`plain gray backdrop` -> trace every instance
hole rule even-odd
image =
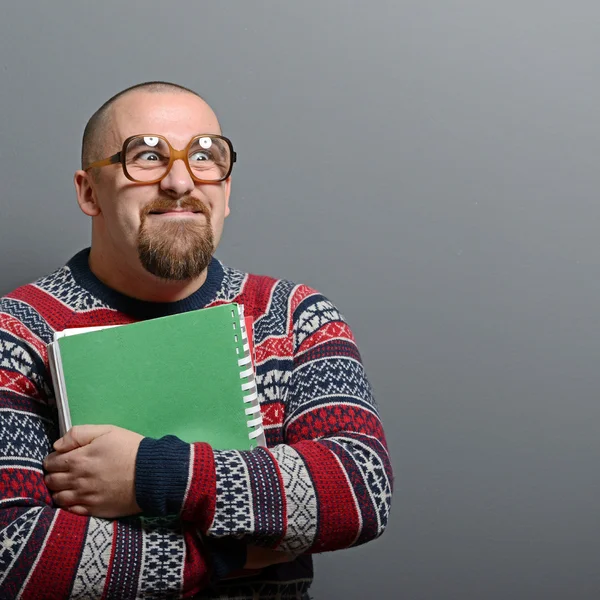
[[[395,470],[395,497],[388,529],[382,538],[363,547],[317,557],[314,596],[320,599],[389,598],[457,600],[599,599],[600,593],[600,399],[600,165],[600,4],[595,0],[443,0],[350,2],[339,0],[201,2],[179,1],[0,2],[0,293],[54,270],[89,242],[90,224],[77,208],[72,184],[84,124],[95,109],[114,92],[143,80],[166,79],[194,88],[214,106],[240,157],[233,173],[232,210],[218,256],[231,266],[307,283],[332,298],[353,326],[382,414]]]

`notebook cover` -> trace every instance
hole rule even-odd
[[[114,424],[154,438],[172,434],[188,442],[206,441],[217,449],[247,449],[251,447],[244,401],[240,373],[245,367],[238,366],[238,360],[244,356],[237,305],[229,304],[66,337],[58,339],[63,374],[72,424]]]

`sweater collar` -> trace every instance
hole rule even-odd
[[[220,262],[213,257],[208,267],[207,278],[201,287],[191,295],[181,300],[173,302],[153,302],[136,299],[123,294],[109,287],[100,281],[89,268],[89,247],[77,253],[67,264],[76,282],[108,306],[137,319],[155,318],[203,308],[213,302],[223,283],[224,275],[223,268]]]

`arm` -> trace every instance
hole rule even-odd
[[[113,521],[79,516],[55,507],[44,483],[42,463],[57,435],[56,412],[48,401],[51,396],[46,367],[45,339],[51,332],[31,307],[22,302],[18,308],[29,322],[36,322],[35,333],[4,309],[17,301],[0,301],[0,598],[39,598],[42,589],[46,598],[136,598],[151,590],[156,598],[189,595],[205,587],[209,581],[210,567],[195,527],[175,520],[134,518]]]
[[[126,468],[135,469],[136,502],[146,514],[160,515],[179,514],[183,521],[194,525],[211,540],[239,538],[251,545],[264,546],[295,554],[332,550],[364,543],[382,534],[388,520],[392,487],[392,472],[381,423],[352,333],[337,310],[325,298],[306,288],[298,288],[290,301],[293,309],[286,325],[289,334],[280,339],[282,354],[273,360],[273,351],[257,352],[257,380],[263,391],[264,412],[285,410],[284,438],[269,449],[215,451],[206,443],[188,444],[171,435],[159,440],[144,438],[131,453],[125,442],[130,433],[112,427],[110,442],[102,443],[102,426],[85,426],[90,435],[83,449],[72,443],[72,435],[65,436],[68,442],[61,452],[68,452],[70,478],[64,485],[53,482],[50,486],[60,498],[61,490],[69,490],[68,506],[84,503],[88,514],[105,516],[130,514],[131,503],[114,506],[114,493],[106,494],[107,485],[98,485],[98,481],[109,481],[115,469],[107,468],[110,456],[119,460],[124,456],[138,456]],[[95,485],[95,500],[84,498]],[[89,459],[96,456],[95,468],[89,469]],[[134,497],[130,483],[124,497]],[[272,337],[265,345],[274,344]]]
[[[296,289],[291,301],[295,306],[288,323],[294,353],[280,361],[291,365],[291,378],[271,387],[269,396],[282,398],[285,409],[285,442],[269,449],[259,448],[250,452],[232,451],[214,451],[206,444],[185,444],[176,438],[144,439],[137,456],[137,500],[144,510],[157,514],[179,512],[184,520],[195,524],[211,538],[236,537],[253,543],[296,553],[325,551],[364,543],[380,535],[387,524],[391,498],[392,472],[381,423],[352,333],[335,307],[316,292],[301,287]],[[171,485],[160,485],[158,473],[170,472]],[[257,374],[260,383],[262,367],[257,347]]]

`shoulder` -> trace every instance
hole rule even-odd
[[[36,299],[40,297],[40,292],[51,295],[55,295],[60,294],[61,290],[74,287],[75,283],[68,264],[55,270],[49,274],[41,277],[30,283],[21,286],[10,292],[0,299],[0,302],[11,301],[9,300],[24,302],[33,305],[37,304]]]
[[[336,306],[329,299],[316,289],[306,284],[262,274],[248,273],[223,265],[225,279],[235,283],[235,293],[231,295],[229,301],[235,301],[244,304],[246,314],[252,315],[256,321],[269,322],[281,335],[285,331],[289,331],[290,326],[297,330],[318,328],[327,322],[345,322],[344,318]],[[280,326],[275,326],[276,321]]]
[[[51,273],[32,282],[21,286],[0,298],[0,329],[16,333],[21,331],[23,326],[29,330],[34,336],[45,342],[50,341],[55,330],[72,316],[73,310],[68,305],[68,301],[77,287],[68,266],[62,266]]]
[[[245,304],[247,312],[257,317],[273,310],[285,310],[285,312],[293,314],[300,306],[316,302],[328,301],[320,292],[308,285],[281,278],[274,277],[269,275],[246,272],[221,264],[224,276],[223,281],[223,289],[227,290],[226,297],[219,299],[229,301],[237,301]]]

